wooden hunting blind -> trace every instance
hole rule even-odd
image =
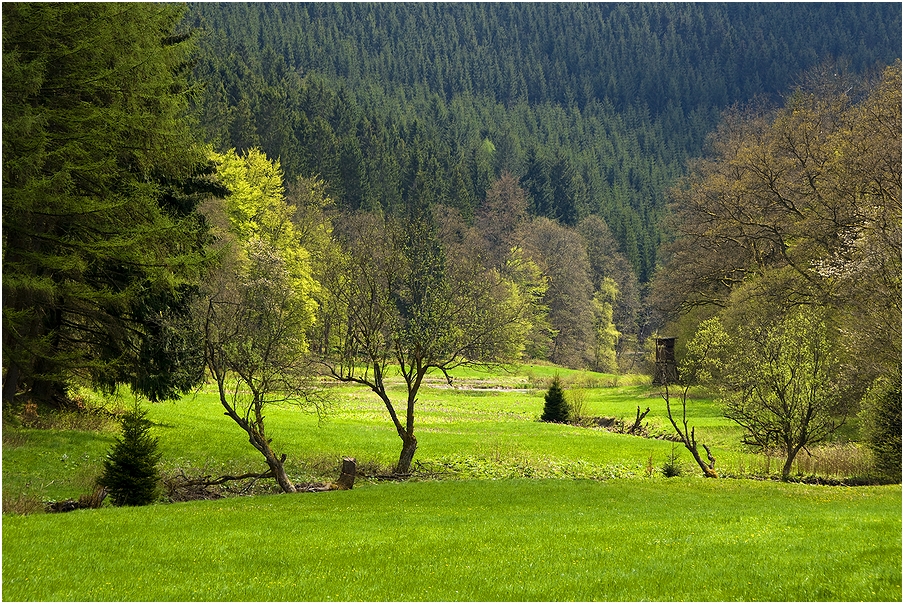
[[[655,338],[656,345],[655,362],[656,369],[653,384],[658,385],[674,384],[678,383],[679,377],[675,357],[675,337]]]

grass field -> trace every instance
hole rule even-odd
[[[665,480],[658,471],[673,450],[670,442],[610,433],[602,429],[540,423],[545,382],[558,371],[569,388],[584,388],[588,415],[633,418],[637,407],[652,409],[646,420],[653,432],[669,428],[662,400],[644,377],[615,377],[528,365],[511,374],[462,371],[451,389],[436,376],[422,391],[417,409],[418,467],[413,479],[399,484],[360,477],[353,491],[316,494],[272,495],[125,509],[105,508],[57,515],[3,515],[3,598],[7,600],[270,600],[899,600],[901,596],[901,486],[845,488],[735,479],[703,480],[682,447],[675,450],[686,469],[685,476]],[[287,470],[296,482],[335,479],[341,456],[356,456],[361,469],[391,467],[401,445],[378,398],[363,388],[336,388],[326,417],[294,408],[271,408],[267,416],[276,451],[288,453]],[[116,434],[116,423],[81,426],[79,419],[62,419],[59,430],[3,427],[3,507],[17,498],[40,500],[70,498],[88,491]],[[163,452],[163,470],[216,474],[264,470],[263,461],[220,407],[212,391],[203,391],[176,403],[147,405]],[[757,474],[765,459],[738,450],[739,430],[721,417],[715,402],[700,395],[689,403],[690,422],[713,448],[724,476]]]
[[[370,485],[347,492],[266,496],[145,507],[4,518],[3,598],[7,600],[129,600],[160,601],[183,600],[495,601],[598,600],[712,601],[901,600],[901,490],[897,487],[848,488],[682,478],[672,479],[594,481],[534,480],[430,482]]]
[[[588,415],[633,419],[638,407],[652,409],[645,421],[654,433],[671,433],[662,398],[646,377],[621,377],[618,386],[611,386],[616,377],[543,366],[526,366],[511,374],[488,373],[472,370],[458,373],[452,389],[439,377],[434,377],[421,392],[416,412],[417,468],[429,473],[462,478],[610,478],[642,475],[664,464],[673,451],[673,443],[610,433],[602,429],[540,423],[545,382],[556,372],[561,373],[568,388],[584,388]],[[354,456],[362,466],[390,468],[397,459],[401,443],[379,399],[365,388],[340,386],[331,393],[333,402],[325,417],[295,408],[269,408],[267,422],[277,452],[288,454],[287,471],[298,482],[334,479],[342,456]],[[25,493],[40,499],[67,499],[89,491],[94,477],[100,473],[102,460],[115,438],[116,423],[109,423],[108,431],[13,429],[4,430],[3,467],[4,500]],[[204,390],[177,403],[147,404],[163,452],[165,470],[180,468],[188,472],[231,473],[263,470],[263,459],[221,409],[213,390]],[[709,398],[695,398],[689,402],[689,416],[700,440],[712,446],[722,475],[768,474],[764,458],[739,451],[740,430],[720,415],[719,407]],[[680,446],[674,451],[690,473],[697,472],[687,452]],[[400,400],[405,392],[400,384],[390,392]],[[130,403],[126,397],[118,404],[127,408]]]

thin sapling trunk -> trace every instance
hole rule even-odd
[[[707,453],[708,462],[704,462],[698,449],[698,443],[696,440],[694,426],[689,430],[687,419],[687,400],[688,386],[685,386],[682,391],[682,427],[679,426],[672,414],[669,388],[669,384],[664,385],[663,397],[666,403],[668,415],[670,421],[685,447],[692,455],[695,461],[701,469],[705,477],[712,478],[718,478],[715,468],[716,461],[707,445],[702,443],[701,445]]]

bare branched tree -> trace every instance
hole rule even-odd
[[[462,365],[491,364],[515,359],[521,351],[527,329],[528,300],[521,298],[516,288],[494,271],[486,269],[465,248],[448,257],[432,227],[425,222],[404,225],[377,215],[360,215],[349,220],[342,233],[346,254],[345,263],[324,280],[324,289],[330,293],[328,309],[330,346],[321,360],[329,374],[337,380],[366,386],[380,397],[403,444],[395,472],[408,474],[418,445],[414,432],[417,397],[426,374],[432,369],[440,370],[450,382],[449,371]],[[401,410],[389,395],[388,375],[398,371],[406,385],[406,402]]]
[[[228,416],[245,431],[252,446],[264,456],[270,473],[285,493],[297,491],[283,468],[287,454],[279,455],[272,449],[272,439],[265,427],[265,408],[278,405],[320,406],[317,391],[312,386],[306,352],[305,330],[310,323],[310,309],[292,288],[281,258],[264,243],[252,241],[248,248],[250,268],[245,275],[228,274],[227,267],[206,298],[203,316],[207,365],[217,385],[220,402]]]

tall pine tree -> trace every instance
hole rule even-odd
[[[204,226],[193,210],[201,196],[214,188],[206,178],[206,159],[192,137],[185,119],[192,90],[188,79],[192,46],[189,36],[175,32],[185,7],[155,4],[19,3],[3,5],[3,339],[4,403],[23,391],[36,401],[64,402],[68,383],[79,376],[97,386],[110,387],[123,381],[152,398],[168,397],[199,378],[197,369],[172,366],[196,357],[189,352],[171,356],[173,346],[185,348],[193,340],[177,336],[178,314],[199,278]]]

